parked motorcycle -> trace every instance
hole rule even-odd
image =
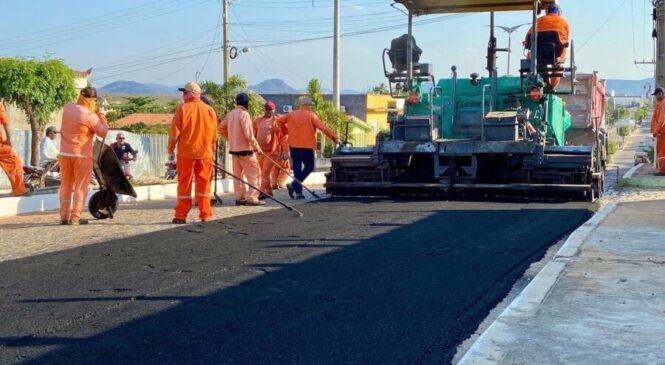
[[[24,186],[30,191],[34,191],[38,189],[42,189],[47,187],[60,186],[59,163],[57,160],[49,162],[42,167],[32,166],[23,166],[24,178]]]

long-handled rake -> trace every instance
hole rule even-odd
[[[281,166],[275,161],[268,156],[264,154],[262,158],[266,158],[269,161],[275,166],[283,172],[290,177],[296,182],[300,184],[303,188],[311,194],[317,199],[321,199],[319,195],[318,195],[313,191],[306,187],[301,181],[296,178],[291,174],[286,169]]]
[[[253,189],[263,194],[269,198],[273,200],[287,209],[297,214],[297,216],[302,217],[304,214],[293,207],[276,198],[272,195],[265,192],[260,189],[252,184],[233,174],[223,168],[219,164],[215,163],[214,165],[217,170],[221,171],[235,179],[243,183]]]

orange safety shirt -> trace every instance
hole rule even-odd
[[[279,138],[278,134],[280,129],[276,127],[275,119],[276,120],[275,116],[268,117],[262,116],[255,119],[252,123],[254,134],[257,141],[263,152],[270,154],[274,152],[277,146]]]
[[[178,157],[193,159],[204,159],[213,157],[214,145],[217,138],[217,117],[215,112],[212,108],[197,98],[186,102],[177,106],[170,130],[167,150],[169,154],[173,154],[177,146],[177,153]]]
[[[0,126],[3,126],[7,124],[9,120],[7,114],[5,113],[5,109],[2,103],[0,103]],[[4,142],[5,138],[9,138],[8,136],[6,137],[4,135],[4,130],[0,130],[0,143]]]
[[[101,137],[105,137],[108,131],[107,127],[100,115],[91,112],[84,107],[75,103],[68,103],[63,109],[61,132],[60,155],[70,157],[92,158],[92,147],[95,133]]]
[[[334,132],[321,121],[317,115],[306,106],[301,106],[298,110],[284,115],[278,118],[277,122],[279,126],[284,126],[288,135],[288,139],[290,147],[299,148],[316,149],[316,129],[321,130],[325,135],[337,142],[338,139]]]
[[[538,32],[551,31],[556,31],[562,44],[568,43],[570,39],[570,27],[569,23],[566,19],[559,15],[555,13],[551,13],[538,18],[537,21]],[[524,44],[526,44],[532,32],[532,28],[530,28],[525,38]],[[566,53],[566,49],[565,47],[561,56],[561,57],[565,57]]]
[[[252,151],[252,147],[259,146],[254,136],[251,118],[248,112],[243,106],[237,105],[234,109],[227,114],[224,120],[219,126],[220,132],[228,141],[229,145],[229,151],[238,152]]]
[[[665,98],[661,101],[657,102],[654,108],[654,112],[652,116],[650,129],[652,134],[665,134]]]

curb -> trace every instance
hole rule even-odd
[[[59,209],[59,195],[57,193],[14,197],[0,198],[0,217],[9,217],[21,214],[50,211]],[[125,195],[119,195],[119,202],[152,201],[176,199],[177,194],[177,183],[171,183],[167,184],[163,184],[139,186],[135,187],[137,198],[130,197]],[[233,193],[233,179],[222,179],[217,181],[218,191],[222,193]],[[307,179],[307,184],[322,185],[325,183],[325,172],[313,172]],[[86,201],[86,205],[88,200],[96,190],[89,191]]]
[[[581,246],[602,221],[615,209],[618,202],[612,202],[603,207],[590,219],[572,233],[550,262],[546,264],[543,268],[526,287],[477,339],[471,346],[457,364],[461,365],[478,364],[500,364],[505,355],[501,347],[501,339],[510,338],[510,323],[520,318],[531,316],[547,296],[571,258],[577,255]]]

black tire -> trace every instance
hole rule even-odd
[[[112,193],[107,190],[101,190],[92,195],[88,203],[88,209],[90,213],[94,218],[98,219],[102,219],[113,218],[113,216],[117,210],[117,205],[118,199],[116,195]]]

